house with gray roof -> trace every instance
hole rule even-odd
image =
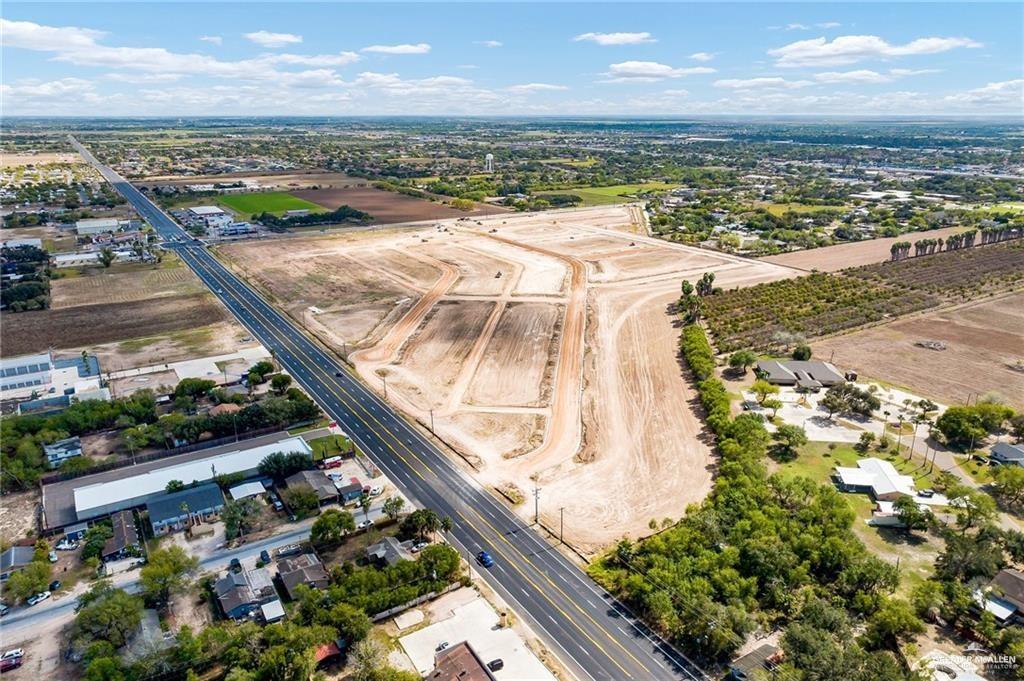
[[[756,374],[761,378],[775,385],[795,386],[799,388],[815,390],[822,388],[844,383],[847,378],[830,363],[816,360],[801,361],[791,360],[762,360],[757,363]]]
[[[413,556],[408,549],[410,542],[401,542],[394,537],[388,536],[377,543],[367,547],[366,554],[369,559],[379,565],[386,566],[391,566],[401,560],[412,560]]]
[[[0,553],[0,581],[5,581],[13,574],[31,563],[34,555],[34,546],[31,545],[27,546],[15,545]]]
[[[321,505],[338,501],[338,489],[333,480],[326,476],[323,471],[315,470],[300,471],[285,479],[287,486],[292,487],[305,485],[313,489],[316,494]]]
[[[998,443],[990,449],[990,461],[995,464],[1004,465],[1014,465],[1024,467],[1024,445],[1017,445],[1006,443]]]
[[[247,617],[259,610],[263,605],[279,600],[271,578],[265,567],[237,572],[229,572],[214,583],[214,591],[222,611],[228,619],[237,619]]]
[[[217,483],[209,483],[171,493],[166,493],[146,503],[146,507],[153,530],[157,536],[210,520],[224,508],[224,497]]]

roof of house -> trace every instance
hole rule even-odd
[[[111,518],[112,522],[113,536],[105,542],[102,553],[104,557],[115,554],[130,546],[139,545],[139,540],[133,514],[129,509],[114,514]]]
[[[868,487],[877,495],[887,495],[896,492],[914,496],[916,492],[913,477],[899,474],[890,462],[876,458],[859,459],[856,468],[836,466],[836,473],[844,485],[855,487]]]
[[[275,622],[285,617],[285,611],[281,602],[279,599],[275,599],[267,603],[261,604],[261,611],[264,621],[268,623]]]
[[[386,562],[388,565],[392,565],[400,560],[411,560],[412,556],[401,542],[394,537],[388,536],[377,543],[367,547],[366,552],[367,556],[374,560]]]
[[[232,414],[240,411],[241,407],[237,404],[229,402],[224,402],[211,408],[208,413],[211,415]]]
[[[1004,569],[999,572],[990,583],[990,586],[997,587],[1001,595],[1002,599],[1011,603],[1020,611],[1024,611],[1024,573],[1015,569]]]
[[[291,558],[283,558],[277,562],[278,574],[289,596],[294,597],[294,590],[298,585],[303,584],[319,588],[318,585],[326,585],[329,579],[326,569],[317,556],[311,553],[307,553]]]
[[[77,435],[69,438],[58,440],[50,444],[44,445],[44,452],[47,454],[64,454],[77,451],[80,455],[82,450],[80,438]]]
[[[135,498],[164,490],[170,481],[177,480],[189,482],[195,480],[204,481],[213,479],[215,470],[217,475],[221,475],[254,470],[265,457],[275,452],[302,452],[312,456],[312,450],[302,437],[290,437],[279,441],[252,448],[245,448],[206,458],[193,459],[179,464],[151,470],[145,473],[81,487],[74,490],[75,508],[79,518],[87,515],[89,510],[106,506],[114,502]]]
[[[435,667],[426,678],[433,680],[484,681],[494,681],[495,678],[472,647],[467,641],[463,641],[435,654]]]
[[[990,450],[993,455],[1004,461],[1019,461],[1024,462],[1024,445],[1015,445],[1007,443],[997,443]]]
[[[195,513],[224,506],[224,497],[217,483],[208,483],[199,486],[167,494],[159,498],[149,501],[146,505],[150,518],[150,522],[155,524],[178,518],[184,515],[182,504],[186,504],[190,512]]]
[[[757,362],[757,369],[765,374],[768,381],[805,382],[822,384],[842,382],[846,378],[831,363],[815,360],[801,361],[793,360],[765,360]]]
[[[763,667],[768,660],[779,652],[780,648],[768,643],[764,643],[748,653],[734,660],[730,665],[731,670],[737,671],[748,674]]]
[[[226,614],[241,606],[267,602],[276,596],[271,577],[265,567],[239,572],[229,572],[215,582],[214,589],[222,608]]]
[[[335,483],[339,494],[346,494],[358,491],[361,493],[363,488],[362,482],[356,477],[350,477],[348,483],[343,484],[339,481]]]
[[[15,545],[0,554],[0,570],[5,571],[12,569],[19,568],[32,562],[34,554],[34,546],[23,546]]]
[[[266,493],[266,488],[260,482],[252,481],[234,486],[228,490],[229,495],[232,499],[237,500],[253,496],[257,496]]]
[[[286,478],[286,482],[289,487],[304,484],[312,487],[321,501],[326,499],[335,498],[338,494],[338,490],[333,481],[325,475],[322,471],[314,470],[304,470],[296,473]]]

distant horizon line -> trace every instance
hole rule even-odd
[[[1008,119],[1024,122],[1024,114],[1005,113],[997,114],[980,113],[976,114],[882,114],[770,113],[748,114],[737,113],[699,114],[659,114],[639,115],[610,114],[216,114],[108,115],[14,114],[3,114],[0,126],[4,120],[185,120],[295,119],[299,120],[322,119],[440,119],[509,120],[613,119],[618,120],[691,120],[732,118],[749,120],[786,118],[831,120],[838,119],[871,120],[930,120],[939,119],[952,121],[986,119]]]

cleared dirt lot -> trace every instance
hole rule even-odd
[[[1011,368],[1014,363],[1024,359],[1024,293],[1017,293],[952,309],[924,315],[821,341],[812,345],[816,356],[828,357],[835,351],[834,362],[841,368],[855,370],[862,376],[892,383],[945,404],[963,403],[971,393],[997,392],[1019,407],[1024,406],[1024,374]],[[939,341],[947,345],[945,350],[932,350],[914,345],[918,341]]]
[[[140,300],[197,294],[204,290],[203,285],[186,266],[179,265],[172,267],[130,267],[119,272],[97,268],[87,268],[80,277],[54,280],[51,285],[51,308],[60,309],[91,304],[101,301],[108,303],[124,303]]]
[[[298,190],[290,193],[300,198],[333,210],[345,204],[371,214],[373,224],[388,224],[483,215],[508,212],[504,208],[478,203],[473,211],[461,211],[446,205],[393,192],[380,190],[370,186],[358,186],[352,186]]]
[[[942,229],[922,232],[914,232],[891,238],[883,238],[836,245],[827,247],[765,257],[761,261],[807,270],[815,269],[826,272],[836,271],[849,267],[872,264],[889,260],[891,256],[890,249],[893,243],[901,241],[914,241],[927,238],[944,238],[967,230],[963,227],[951,227]]]
[[[247,272],[301,322],[348,355],[368,384],[381,393],[386,379],[388,400],[424,423],[433,422],[436,434],[475,463],[477,479],[489,487],[520,490],[526,498],[536,479],[542,487],[541,520],[550,527],[558,526],[559,509],[564,507],[566,538],[583,551],[595,551],[623,536],[644,536],[651,518],[680,517],[687,504],[701,500],[709,491],[715,464],[692,406],[696,396],[679,369],[677,320],[671,310],[682,278],[698,279],[707,269],[716,272],[718,286],[731,287],[797,275],[795,270],[650,239],[621,229],[632,220],[628,206],[614,206],[574,211],[483,217],[481,223],[449,221],[437,228],[289,240],[286,253],[276,243],[238,243],[220,249],[239,271]],[[356,331],[341,323],[373,294],[377,321]],[[516,507],[523,516],[532,516],[532,503]],[[307,305],[315,305],[324,311],[309,315]]]

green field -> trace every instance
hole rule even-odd
[[[843,206],[813,205],[795,203],[779,204],[780,203],[759,204],[757,207],[765,208],[769,213],[775,216],[780,216],[787,212],[808,213],[824,211],[842,211],[847,208]]]
[[[588,206],[607,205],[628,202],[635,199],[635,194],[642,191],[663,190],[674,188],[678,184],[659,182],[651,182],[642,184],[622,185],[617,185],[602,187],[577,188],[564,190],[541,192],[537,195],[543,196],[564,195],[576,195],[581,197],[583,201],[582,206]]]
[[[328,212],[325,208],[316,204],[296,197],[286,192],[261,192],[257,193],[224,195],[217,198],[218,202],[244,216],[266,212],[280,215],[289,210],[300,210],[304,209],[314,212]]]
[[[985,210],[993,212],[1011,212],[1024,213],[1024,202],[1007,202],[985,207]]]
[[[351,446],[351,442],[348,438],[338,435],[331,435],[313,439],[308,442],[313,451],[313,461],[319,461],[348,452]]]

